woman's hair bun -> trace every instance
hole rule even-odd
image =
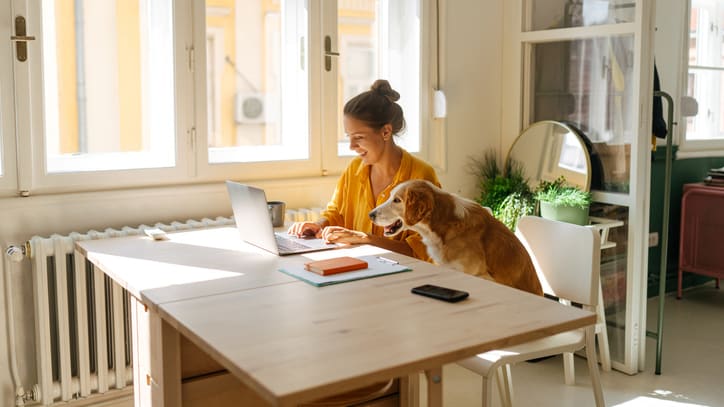
[[[388,81],[383,79],[377,79],[371,86],[371,90],[387,98],[392,102],[397,102],[400,98],[400,94],[392,88]]]
[[[392,134],[396,135],[405,128],[405,122],[402,107],[396,102],[400,99],[400,95],[397,91],[393,90],[389,82],[383,79],[378,79],[371,85],[370,89],[359,94],[353,97],[346,102],[343,109],[344,115],[351,117],[366,123],[371,128],[378,130],[388,123],[392,126]]]

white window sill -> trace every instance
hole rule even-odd
[[[703,158],[713,158],[724,157],[724,149],[697,150],[685,150],[679,149],[676,153],[676,159],[678,160],[682,159]]]

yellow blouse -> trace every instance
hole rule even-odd
[[[360,156],[353,159],[339,179],[331,200],[322,214],[328,221],[331,226],[340,226],[378,236],[383,236],[383,228],[373,224],[368,215],[370,211],[387,200],[392,189],[399,184],[410,179],[426,179],[439,187],[440,183],[433,168],[425,162],[413,156],[403,149],[401,164],[392,182],[375,199],[370,182],[370,167],[364,164]],[[426,248],[417,232],[403,231],[391,239],[407,242],[412,249],[416,258],[430,261]]]

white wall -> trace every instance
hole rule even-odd
[[[470,156],[479,155],[490,147],[500,150],[501,114],[501,77],[503,69],[502,59],[503,1],[445,0],[445,24],[444,45],[443,88],[447,95],[448,113],[446,121],[447,147],[447,172],[441,175],[442,188],[469,198],[477,195],[475,179],[467,170]]]
[[[478,0],[442,0],[445,32],[443,36],[445,45],[442,79],[448,102],[448,115],[445,124],[447,134],[446,169],[438,174],[445,189],[469,197],[476,196],[474,177],[467,172],[468,158],[491,147],[500,149],[502,46],[502,0],[482,2]],[[102,230],[108,227],[134,226],[145,224],[231,215],[227,195],[222,183],[210,185],[152,188],[0,199],[0,244],[3,250],[10,244],[21,244],[35,235],[48,236],[54,233],[84,232],[91,229]],[[18,361],[24,386],[28,388],[35,383],[35,370],[31,286],[28,261],[24,261],[20,270],[13,271],[11,288],[16,312],[20,317],[16,319]],[[332,177],[266,182],[254,182],[267,190],[268,198],[288,201],[288,207],[307,207],[324,205],[331,195],[336,179]],[[4,278],[0,283],[0,340],[0,406],[13,406],[14,389],[9,370],[4,287]]]

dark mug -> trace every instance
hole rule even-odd
[[[284,226],[285,208],[285,202],[281,201],[268,201],[267,204],[268,209],[271,220],[274,227],[279,227]]]

